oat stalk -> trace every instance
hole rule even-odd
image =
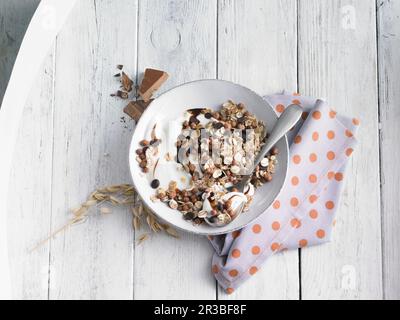
[[[133,217],[132,218],[132,225],[135,230],[140,230],[144,220],[152,232],[156,233],[161,231],[165,231],[165,233],[176,238],[180,238],[175,230],[170,226],[158,222],[155,216],[148,208],[144,206],[142,202],[139,198],[133,186],[129,184],[122,184],[120,185],[112,185],[98,189],[91,193],[86,202],[82,203],[80,207],[72,210],[73,216],[66,224],[53,232],[46,238],[38,243],[30,252],[34,251],[65,230],[74,225],[85,222],[90,214],[93,213],[93,207],[100,207],[100,211],[101,214],[111,214],[111,209],[107,207],[101,207],[100,205],[107,203],[114,207],[125,206],[130,206]],[[138,240],[138,244],[140,244],[150,236],[147,234],[142,234]]]

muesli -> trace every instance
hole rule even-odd
[[[189,109],[184,115],[179,134],[176,139],[175,150],[169,150],[162,156],[159,148],[164,142],[155,135],[157,123],[153,128],[150,139],[141,141],[140,146],[136,151],[138,164],[144,174],[151,176],[150,185],[156,190],[151,201],[162,201],[172,209],[180,211],[185,219],[199,225],[208,217],[222,224],[228,223],[240,212],[248,210],[253,198],[255,189],[266,183],[272,181],[277,161],[278,148],[274,147],[254,170],[251,181],[242,194],[233,187],[241,180],[243,175],[249,174],[248,170],[268,137],[267,129],[265,124],[248,111],[244,104],[228,101],[218,110],[213,110],[209,108]],[[189,187],[183,188],[178,188],[178,180],[172,180],[166,185],[161,186],[156,174],[157,167],[161,157],[169,161],[175,161],[177,166],[189,177]]]

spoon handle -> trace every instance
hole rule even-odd
[[[250,172],[253,172],[255,167],[258,165],[272,147],[292,128],[293,128],[300,118],[303,112],[302,108],[298,105],[293,104],[287,107],[278,120],[272,130],[269,137],[264,146],[255,159],[254,164]]]

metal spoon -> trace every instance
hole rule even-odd
[[[242,180],[237,184],[227,189],[229,193],[234,188],[239,192],[243,192],[250,181],[254,170],[263,159],[270,150],[290,129],[294,127],[300,118],[303,112],[302,108],[298,105],[293,104],[287,107],[278,120],[272,130],[268,139],[266,143],[255,159],[254,164],[250,167],[248,175],[242,177]],[[227,225],[218,221],[215,223],[215,217],[207,216],[204,220],[210,225],[214,227],[219,227]],[[236,213],[236,214],[229,223],[233,221],[236,217],[240,215],[241,211]],[[243,210],[244,205],[240,208]]]

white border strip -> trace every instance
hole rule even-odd
[[[20,121],[25,104],[42,62],[48,53],[55,38],[66,20],[68,15],[78,0],[42,0],[31,21],[21,45],[2,104],[0,111],[0,146],[1,150],[0,167],[0,299],[12,299],[9,265],[7,239],[7,210],[8,190],[10,173],[16,140]]]

